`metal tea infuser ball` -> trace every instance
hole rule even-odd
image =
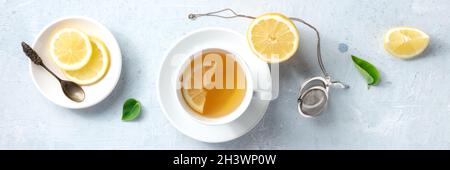
[[[349,88],[349,86],[339,81],[335,81],[331,79],[331,77],[326,70],[323,63],[321,55],[320,36],[319,31],[315,27],[301,19],[292,17],[288,19],[299,22],[309,27],[315,31],[318,39],[317,44],[317,57],[318,63],[323,74],[323,76],[314,77],[309,79],[300,86],[299,93],[297,101],[297,105],[298,111],[301,115],[306,117],[311,118],[319,116],[326,108],[328,102],[329,96],[329,90],[331,86],[343,89]],[[239,14],[229,8],[221,10],[203,14],[189,14],[188,19],[194,20],[200,17],[207,16],[223,18],[229,19],[230,18],[243,18],[254,19],[256,17]],[[224,12],[231,12],[231,15],[226,16],[224,15],[218,15]]]

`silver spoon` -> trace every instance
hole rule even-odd
[[[82,102],[85,98],[85,94],[83,89],[77,84],[71,81],[68,81],[60,79],[59,77],[46,67],[42,60],[38,55],[29,45],[24,42],[21,43],[24,52],[30,59],[32,62],[43,67],[46,70],[57,79],[60,83],[63,91],[66,96],[73,101],[78,102]]]

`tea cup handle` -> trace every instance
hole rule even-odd
[[[254,96],[258,98],[260,100],[273,100],[272,97],[273,96],[271,92],[272,91],[263,90],[259,89],[255,89],[254,92]]]
[[[267,83],[261,82],[258,84],[257,82],[255,85],[253,91],[254,89],[254,97],[258,98],[260,100],[270,100],[268,101],[274,100],[277,96],[277,90],[274,90],[274,86],[273,82],[271,83]]]

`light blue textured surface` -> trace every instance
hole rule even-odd
[[[450,1],[442,0],[363,0],[307,0],[271,1],[252,0],[240,1],[219,0],[215,1],[197,0],[184,1],[178,0],[159,0],[155,1],[133,0],[68,0],[64,1],[40,0],[0,0],[0,149],[450,149],[450,55],[449,41],[450,29]],[[196,141],[185,136],[172,127],[164,116],[158,104],[155,87],[158,68],[171,44],[180,37],[196,29],[212,26],[229,28],[245,34],[249,21],[245,19],[224,20],[213,18],[203,18],[194,22],[187,20],[187,14],[194,12],[206,12],[229,7],[247,15],[257,15],[267,12],[281,12],[289,16],[300,17],[312,23],[322,32],[324,61],[327,68],[336,78],[346,82],[353,87],[348,90],[334,90],[331,94],[331,101],[328,111],[317,119],[300,118],[296,110],[296,97],[299,84],[309,77],[320,74],[315,58],[315,34],[300,24],[301,43],[298,55],[281,66],[281,92],[279,98],[271,103],[264,119],[248,134],[236,140],[221,144],[209,144]],[[19,43],[23,41],[32,42],[38,32],[53,20],[70,15],[81,15],[90,17],[104,24],[117,38],[123,52],[123,68],[121,80],[112,95],[99,105],[83,110],[70,110],[58,107],[43,97],[32,83],[28,68],[28,61],[22,53]],[[413,26],[422,29],[432,37],[431,45],[424,55],[414,60],[405,61],[392,58],[383,50],[382,39],[384,31],[395,26]],[[380,85],[368,90],[363,79],[353,66],[350,57],[351,53],[367,60],[380,68],[383,80]],[[138,121],[125,123],[120,120],[122,103],[129,97],[137,98],[143,103],[143,115]],[[344,53],[339,52],[339,43],[348,44],[348,51]]]

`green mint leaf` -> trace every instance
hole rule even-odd
[[[127,100],[126,101],[123,106],[122,120],[125,121],[131,121],[135,119],[139,116],[141,111],[141,107],[140,102],[135,99],[131,98]]]
[[[355,65],[355,66],[365,79],[366,79],[369,86],[376,85],[380,82],[381,79],[380,74],[376,67],[374,66],[368,62],[353,55],[352,54],[352,59]]]

